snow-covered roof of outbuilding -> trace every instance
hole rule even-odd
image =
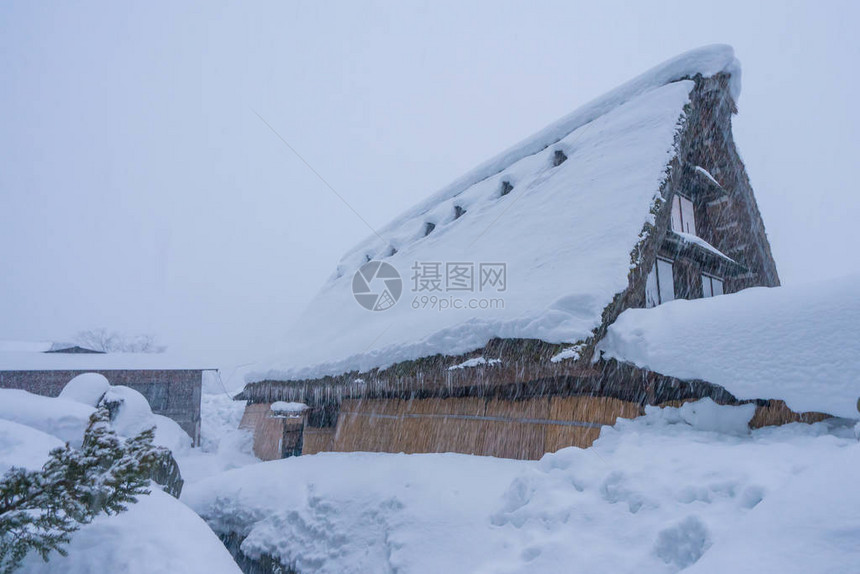
[[[733,294],[704,299],[672,301],[650,309],[628,309],[619,316],[599,345],[604,356],[630,362],[638,366],[682,379],[699,379],[720,385],[740,399],[781,399],[795,412],[816,411],[847,418],[858,418],[860,388],[860,275],[839,279],[788,287],[752,288]]]
[[[215,370],[211,365],[194,361],[187,357],[166,353],[68,353],[46,352],[32,347],[28,350],[6,351],[0,348],[0,371],[39,371],[62,370],[74,371],[133,370]]]
[[[573,342],[587,338],[600,323],[603,310],[627,286],[632,252],[646,223],[653,222],[652,206],[659,196],[669,163],[675,155],[675,139],[697,75],[729,74],[732,97],[739,95],[740,68],[730,46],[717,45],[694,50],[666,62],[584,106],[475,169],[410,210],[347,253],[294,328],[290,347],[278,361],[260,367],[248,381],[304,379],[387,366],[400,361],[438,354],[458,354],[479,348],[495,337],[541,339],[550,343]],[[396,305],[381,311],[368,311],[353,297],[354,275],[369,259],[391,264],[402,278],[402,293]],[[372,294],[383,290],[378,278],[370,287]],[[505,275],[504,288],[498,280],[503,264]],[[437,290],[434,275],[438,269],[441,280]],[[490,280],[482,283],[482,266]]]

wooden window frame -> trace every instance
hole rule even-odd
[[[670,217],[670,225],[675,232],[688,233],[692,235],[697,235],[696,230],[695,204],[691,198],[683,194],[678,193],[677,192],[673,198],[672,207],[672,217]],[[682,200],[689,202],[689,211],[692,215],[692,231],[685,231],[684,205]],[[677,201],[678,218],[680,229],[674,229],[674,213],[676,206],[676,199]]]
[[[702,294],[703,298],[713,297],[725,294],[725,279],[714,274],[705,272],[701,272],[702,288]],[[715,280],[721,282],[721,293],[718,295],[715,294],[713,284]],[[711,294],[705,296],[704,283],[706,279],[709,281],[709,285]]]
[[[675,300],[674,293],[675,293],[674,280],[674,260],[666,257],[658,256],[655,260],[652,270],[654,274],[656,286],[656,306],[660,305],[668,301],[663,301],[663,296],[661,287],[662,283],[659,268],[661,261],[669,264],[671,271],[671,276],[669,280],[672,288],[673,296],[671,300]],[[647,287],[647,275],[646,278],[646,309],[648,304]],[[666,281],[664,277],[662,281]]]

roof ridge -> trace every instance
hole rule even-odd
[[[414,206],[395,217],[375,234],[367,237],[343,255],[338,264],[339,270],[358,254],[362,259],[367,251],[378,251],[387,247],[380,242],[380,236],[390,242],[390,235],[402,221],[422,216],[439,204],[456,196],[471,187],[503,171],[509,166],[558,142],[574,131],[617,108],[632,99],[661,86],[700,75],[704,77],[710,77],[723,72],[731,76],[730,88],[732,97],[736,102],[740,94],[741,67],[731,46],[723,44],[713,44],[694,49],[669,59],[594,99],[474,168]]]

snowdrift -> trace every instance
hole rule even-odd
[[[640,367],[684,379],[702,379],[722,386],[740,399],[781,399],[795,412],[814,411],[857,419],[860,384],[860,275],[790,287],[753,288],[731,295],[695,300],[677,300],[649,309],[630,309],[621,314],[599,346],[606,357],[630,362]]]
[[[331,453],[273,461],[228,472],[190,486],[182,497],[218,532],[243,536],[242,552],[251,557],[272,556],[304,573],[398,572],[402,574],[569,572],[573,563],[580,572],[654,573],[751,571],[750,565],[784,573],[854,571],[860,557],[860,548],[854,543],[860,524],[860,495],[850,482],[860,469],[860,448],[851,425],[796,424],[750,432],[743,428],[753,411],[746,407],[724,407],[705,401],[680,409],[649,409],[647,416],[606,428],[592,449],[569,448],[531,462],[448,454],[417,455],[354,453]]]

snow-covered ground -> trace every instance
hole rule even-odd
[[[37,555],[29,555],[20,572],[32,574],[84,574],[103,573],[148,574],[160,573],[241,574],[240,570],[221,542],[192,510],[166,493],[153,489],[150,495],[141,497],[137,503],[130,506],[128,511],[114,516],[100,516],[73,535],[71,543],[67,546],[68,556],[64,557],[54,554],[47,564]]]
[[[253,435],[250,431],[238,428],[244,409],[245,403],[235,401],[225,392],[215,392],[202,394],[201,411],[201,446],[197,449],[188,449],[176,456],[184,480],[189,484],[224,471],[259,462],[252,452]]]
[[[147,572],[239,572],[237,567],[214,533],[246,536],[242,549],[250,556],[271,555],[303,572],[493,573],[582,571],[654,573],[791,572],[855,572],[860,558],[860,493],[855,487],[860,471],[860,425],[846,419],[749,431],[746,425],[753,413],[753,406],[725,407],[706,400],[676,408],[649,408],[647,416],[605,428],[592,449],[569,448],[532,462],[448,454],[412,455],[332,452],[259,464],[250,453],[250,435],[237,429],[243,406],[223,392],[203,395],[203,443],[200,449],[178,448],[177,455],[186,483],[180,502],[157,490],[117,517],[101,517],[74,534],[66,559],[55,554],[48,565],[31,555],[21,572]],[[93,386],[85,386],[54,400],[17,391],[0,392],[0,472],[14,465],[38,469],[50,449],[62,444],[91,412]],[[158,421],[132,400],[122,425],[130,429]],[[130,392],[114,386],[107,391],[119,397]]]
[[[778,288],[751,288],[735,294],[695,300],[677,300],[649,309],[630,309],[621,314],[599,346],[606,356],[632,362],[638,366],[684,379],[701,379],[723,386],[740,399],[783,399],[794,411],[817,411],[856,419],[860,389],[860,276],[850,276],[839,279]]]
[[[413,455],[354,453],[330,453],[269,462],[230,471],[189,486],[182,498],[218,532],[234,532],[246,537],[243,548],[248,555],[269,554],[298,567],[299,572],[338,573],[367,572],[430,573],[551,573],[576,571],[630,573],[708,572],[856,572],[860,559],[860,494],[855,485],[860,472],[860,444],[851,425],[844,423],[797,424],[748,432],[744,425],[752,414],[751,407],[721,407],[706,401],[676,409],[651,409],[646,417],[605,428],[592,449],[568,448],[532,463],[452,454]]]

